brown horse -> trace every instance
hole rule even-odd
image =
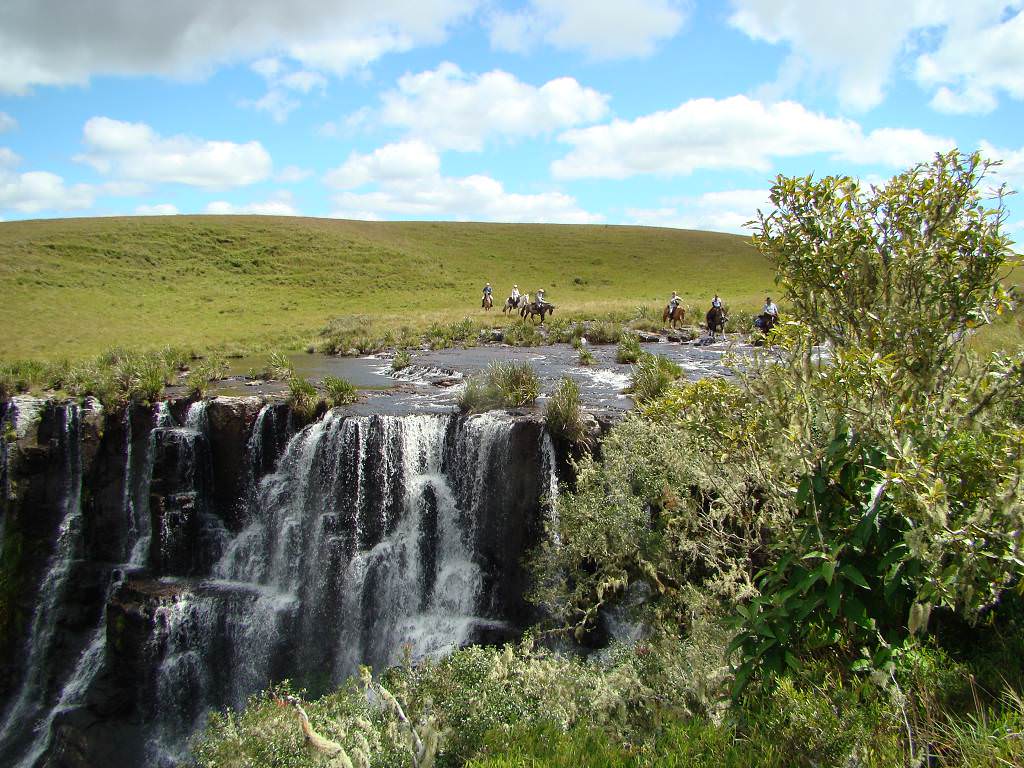
[[[674,329],[683,323],[685,314],[685,310],[681,304],[677,304],[674,310],[669,306],[666,307],[663,313],[663,323],[667,324],[671,321],[671,327]]]
[[[485,294],[482,299],[481,307],[485,310],[490,310],[493,306],[493,299],[491,294]]]
[[[725,324],[728,319],[722,307],[713,307],[706,313],[706,323],[707,329],[711,332],[712,338],[715,338],[718,332],[725,336]]]
[[[539,315],[541,324],[543,324],[545,319],[545,315],[549,313],[553,315],[555,305],[545,302],[541,304],[535,302],[524,305],[520,312],[521,317],[524,318],[528,315],[533,318]]]

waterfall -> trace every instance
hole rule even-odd
[[[504,626],[500,618],[482,615],[484,580],[475,522],[492,500],[489,485],[506,469],[513,418],[501,413],[464,418],[452,415],[350,416],[335,410],[291,437],[275,471],[259,480],[245,518],[249,523],[231,539],[213,570],[213,578],[182,592],[160,610],[149,645],[159,661],[154,692],[156,735],[150,746],[150,763],[181,758],[185,736],[200,727],[208,709],[225,706],[241,707],[248,696],[285,675],[318,689],[334,687],[365,663],[379,668],[399,662],[407,649],[413,658],[436,657],[473,640],[474,631]],[[255,428],[247,448],[254,454],[263,449]],[[252,455],[249,466],[258,465],[260,457]]]
[[[557,471],[557,456],[553,440],[547,430],[543,431],[541,442],[542,470],[547,480],[545,494],[548,510],[548,533],[556,547],[561,545],[560,532],[560,523],[557,504],[559,489],[559,481]]]
[[[54,550],[46,566],[46,572],[39,589],[37,605],[30,626],[25,647],[24,676],[12,702],[8,705],[0,731],[0,752],[13,753],[20,738],[35,730],[37,721],[44,713],[52,688],[51,676],[55,670],[50,658],[54,652],[60,611],[75,560],[81,556],[82,538],[81,492],[82,488],[82,473],[80,427],[80,409],[74,404],[58,409],[62,420],[59,447],[64,462],[63,475],[65,482],[62,492],[62,512]],[[24,727],[29,723],[33,724],[31,730]]]

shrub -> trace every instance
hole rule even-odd
[[[326,392],[325,399],[329,407],[337,407],[351,404],[357,401],[359,397],[358,391],[355,386],[348,381],[342,378],[331,376],[324,376],[322,383]]]
[[[588,325],[584,334],[588,341],[595,344],[610,344],[619,342],[621,340],[623,333],[621,324],[613,321],[599,321]]]
[[[580,392],[577,384],[570,377],[563,377],[560,383],[547,402],[545,410],[545,422],[550,433],[562,439],[571,444],[581,444],[586,442],[587,437],[580,406]]]
[[[267,366],[263,372],[267,378],[277,380],[283,380],[290,379],[294,374],[294,364],[285,352],[279,351],[275,351],[270,353]]]
[[[504,342],[510,345],[520,347],[524,347],[541,346],[547,344],[547,340],[543,334],[536,325],[529,321],[521,319],[506,327],[504,334]]]
[[[534,402],[540,393],[540,382],[532,366],[526,362],[507,361],[491,363],[487,370],[469,379],[459,399],[459,404],[463,411],[479,412],[495,408],[508,408],[525,406]]]
[[[395,372],[405,369],[411,365],[411,353],[406,349],[400,349],[395,354],[392,360],[391,366],[391,370]]]
[[[633,379],[630,391],[637,402],[653,401],[661,397],[666,391],[682,374],[682,368],[663,356],[644,352],[640,355],[633,372]]]
[[[585,367],[594,365],[596,361],[595,357],[591,351],[585,347],[581,346],[579,350],[578,364]]]
[[[616,361],[619,363],[636,363],[640,358],[642,351],[638,337],[634,334],[630,332],[620,332],[620,338],[616,353]]]
[[[300,376],[294,375],[289,379],[289,387],[288,402],[293,412],[303,419],[311,419],[321,404],[321,399],[315,386],[306,379]]]

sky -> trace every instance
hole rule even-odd
[[[0,8],[0,220],[78,216],[243,213],[374,219],[638,224],[740,232],[758,209],[769,210],[768,191],[777,175],[848,174],[874,184],[954,146],[1002,161],[989,185],[1024,189],[1024,0],[720,0],[337,0],[91,0],[5,0]],[[1005,200],[1008,232],[1024,241],[1024,199],[1013,194]]]

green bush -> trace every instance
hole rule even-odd
[[[315,386],[306,379],[300,376],[293,375],[289,380],[288,402],[293,412],[301,418],[307,420],[313,417],[319,408],[322,401]]]
[[[259,378],[265,378],[275,380],[286,380],[291,378],[294,374],[294,364],[287,354],[281,351],[272,351],[269,356],[267,365]]]
[[[640,358],[642,351],[638,337],[633,332],[620,332],[620,338],[616,352],[616,361],[619,363],[636,363]]]
[[[348,381],[342,378],[331,376],[324,376],[322,383],[326,393],[325,400],[330,408],[352,404],[359,399],[359,394],[357,388]]]
[[[578,364],[585,367],[594,365],[596,361],[595,357],[591,351],[585,347],[581,346],[579,349]]]
[[[583,335],[590,343],[597,344],[610,344],[619,342],[623,335],[622,325],[618,322],[608,320],[604,321],[593,322],[588,324]]]
[[[577,383],[568,377],[563,377],[555,391],[551,395],[547,402],[545,409],[545,422],[550,433],[555,436],[573,445],[585,443],[587,439],[587,435],[581,412],[580,393]]]
[[[534,323],[520,319],[505,328],[504,335],[504,342],[512,346],[523,347],[541,346],[548,343],[547,339]]]
[[[522,407],[532,404],[540,394],[540,382],[532,366],[527,362],[506,361],[491,363],[485,371],[469,379],[459,399],[460,409],[470,412],[479,412],[495,408],[505,408]]]
[[[667,390],[682,374],[682,368],[663,356],[642,352],[635,365],[630,391],[637,402],[653,401],[661,397]]]
[[[391,370],[395,372],[408,368],[411,364],[411,353],[406,349],[399,349],[395,354],[392,360],[391,366]]]

